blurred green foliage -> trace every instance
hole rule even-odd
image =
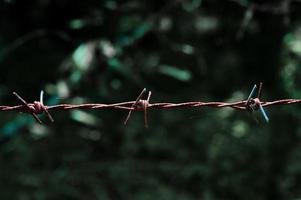
[[[116,0],[96,1],[46,0],[42,1],[0,0],[0,67],[0,105],[15,105],[19,103],[10,92],[16,91],[30,102],[37,100],[40,89],[46,91],[45,102],[49,105],[61,103],[109,103],[134,100],[144,86],[153,91],[151,102],[219,101],[230,102],[245,99],[254,83],[264,82],[263,101],[284,98],[301,98],[301,36],[301,3],[295,0],[287,0],[270,2],[234,0],[175,0],[163,1]],[[186,200],[201,199],[207,200],[222,199],[301,199],[301,128],[300,105],[274,107],[266,109],[271,119],[269,124],[255,122],[249,114],[229,109],[203,108],[199,109],[149,110],[150,127],[146,130],[143,125],[143,114],[134,112],[126,128],[122,122],[127,113],[123,111],[111,110],[94,111],[82,110],[52,112],[55,119],[55,124],[38,125],[29,115],[12,112],[0,113],[0,199],[36,200],[71,199],[142,199]]]

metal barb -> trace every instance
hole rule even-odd
[[[257,86],[255,83],[248,97],[247,102],[248,104],[251,98],[254,94],[257,88]]]
[[[149,91],[147,99],[145,103],[143,104],[145,104],[143,110],[144,108],[144,120],[145,128],[148,128],[148,124],[147,109],[149,104],[150,98],[152,94],[152,93],[153,92]]]
[[[134,103],[133,105],[132,103],[131,110],[129,110],[128,114],[124,122],[124,125],[126,125],[131,115],[132,111],[132,109],[134,109],[137,105],[142,96],[146,91],[146,88],[144,88],[136,99]]]
[[[42,122],[34,112],[34,109],[28,105],[28,103],[20,96],[15,92],[12,93],[20,100],[27,110],[27,112],[29,112],[34,118],[38,123],[42,124]]]
[[[259,86],[257,97],[254,99],[252,98],[254,94],[257,87],[257,85],[255,84],[252,89],[250,94],[249,95],[246,103],[246,107],[249,111],[254,112],[254,111],[259,109],[264,118],[267,124],[269,121],[269,119],[266,113],[261,104],[260,98],[262,93],[262,83],[260,83]],[[253,103],[250,102],[252,101]]]
[[[28,107],[27,102],[20,96],[15,92],[12,93],[23,103],[21,104],[26,105],[24,106]]]
[[[46,115],[51,122],[52,122],[53,124],[54,120],[47,108],[45,108],[45,105],[43,108],[46,114]]]
[[[46,114],[47,118],[52,122],[54,122],[54,120],[47,108],[44,104],[43,101],[44,92],[45,91],[41,90],[40,95],[40,101],[42,108],[42,109]]]
[[[260,102],[259,107],[260,111],[262,114],[267,124],[268,122],[269,124],[269,118],[266,113],[262,105],[261,104]]]
[[[43,106],[44,105],[43,102],[43,98],[44,92],[45,91],[41,90],[40,95],[40,102]]]
[[[258,92],[257,97],[258,98],[260,99],[262,91],[262,89],[263,85],[261,81],[260,83]]]

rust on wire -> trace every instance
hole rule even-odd
[[[257,85],[255,84],[252,89],[247,100],[246,105],[247,110],[250,110],[248,111],[253,112],[259,109],[267,124],[269,122],[269,118],[266,113],[262,105],[262,103],[260,99],[261,98],[262,90],[262,83],[260,83],[257,96],[256,98],[252,98],[257,88]]]
[[[40,101],[35,101],[32,103],[27,103],[20,95],[15,92],[12,93],[18,98],[22,105],[12,106],[0,106],[0,111],[14,111],[25,112],[31,114],[38,123],[43,123],[37,115],[45,113],[48,118],[51,122],[55,122],[54,121],[49,111],[52,110],[60,110],[83,109],[114,109],[127,110],[128,113],[124,121],[124,125],[126,125],[133,111],[144,111],[144,123],[145,127],[148,127],[148,109],[172,109],[183,108],[185,109],[203,107],[208,107],[221,108],[228,107],[239,110],[246,110],[252,112],[259,110],[267,123],[269,119],[264,109],[264,107],[280,105],[297,104],[301,104],[301,99],[284,99],[273,101],[262,101],[260,100],[262,92],[262,83],[260,83],[257,95],[254,99],[253,97],[257,87],[255,84],[249,96],[246,100],[239,101],[231,103],[223,102],[204,102],[198,101],[178,103],[172,103],[168,102],[160,103],[150,103],[150,99],[152,94],[150,90],[148,93],[146,99],[142,99],[148,91],[144,88],[135,101],[131,101],[118,103],[108,104],[93,103],[83,104],[62,104],[47,106],[43,104],[43,94],[41,91]]]
[[[148,121],[147,114],[147,110],[150,104],[149,103],[150,98],[152,93],[151,92],[151,91],[148,92],[148,96],[146,100],[141,99],[145,92],[146,92],[146,88],[144,88],[137,98],[135,102],[132,105],[124,122],[124,125],[126,125],[130,117],[133,110],[137,110],[142,111],[140,110],[144,111],[144,124],[147,129],[148,125]]]
[[[12,93],[22,102],[22,106],[19,106],[15,107],[15,111],[20,109],[20,111],[21,111],[30,113],[38,123],[42,124],[42,122],[38,116],[37,115],[45,112],[47,116],[51,122],[55,122],[54,121],[51,115],[48,110],[47,106],[44,106],[43,101],[43,91],[41,91],[40,97],[40,101],[34,101],[34,103],[32,104],[27,103],[20,95],[15,92]],[[9,109],[9,107],[7,107],[8,109],[6,110],[14,110],[14,109]]]

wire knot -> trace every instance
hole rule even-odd
[[[124,122],[124,125],[126,125],[130,117],[133,110],[142,111],[144,111],[144,124],[146,129],[148,126],[147,110],[150,104],[149,101],[150,101],[151,93],[152,95],[151,91],[148,92],[148,96],[146,100],[141,99],[143,95],[146,91],[146,89],[145,87],[130,108],[129,112]]]
[[[135,108],[139,111],[145,111],[149,106],[149,100],[142,100],[140,99],[137,104]]]
[[[46,115],[51,122],[55,122],[54,121],[46,106],[43,103],[43,96],[44,92],[42,91],[41,90],[40,97],[40,101],[34,101],[34,103],[33,104],[29,104],[19,95],[15,92],[12,93],[21,101],[26,112],[30,113],[38,123],[42,124],[42,122],[37,115],[40,114],[46,113]]]
[[[261,103],[259,99],[260,98],[250,98],[248,102],[247,100],[246,107],[247,109],[252,112],[255,111],[257,111],[259,108]]]
[[[32,112],[34,112],[36,114],[40,114],[44,113],[44,112],[46,109],[44,105],[40,102],[38,101],[34,101],[33,106],[30,106],[32,110]]]
[[[248,111],[253,112],[259,109],[264,118],[267,123],[269,122],[269,119],[264,109],[260,100],[262,88],[262,83],[260,83],[258,93],[256,98],[252,98],[253,94],[254,95],[256,88],[257,90],[257,85],[255,84],[252,89],[246,102],[245,106]]]

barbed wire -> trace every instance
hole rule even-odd
[[[146,88],[143,89],[135,101],[122,102],[118,103],[108,104],[95,103],[77,104],[61,104],[49,106],[43,104],[43,96],[44,92],[41,90],[40,96],[40,100],[32,103],[27,103],[20,95],[15,92],[12,93],[21,101],[21,105],[11,106],[0,106],[0,112],[9,111],[14,111],[23,112],[31,114],[38,123],[43,124],[42,120],[37,115],[45,113],[48,119],[52,122],[55,122],[49,111],[61,110],[84,109],[92,110],[105,109],[114,109],[127,110],[128,114],[123,124],[126,125],[133,111],[144,111],[144,123],[145,127],[148,127],[148,122],[147,113],[148,109],[170,109],[183,108],[187,109],[191,108],[206,107],[222,108],[229,107],[237,110],[253,112],[259,110],[263,116],[266,122],[269,122],[269,118],[264,109],[264,107],[280,105],[294,104],[301,103],[301,99],[284,99],[272,101],[261,101],[260,99],[262,91],[262,83],[260,83],[257,96],[254,97],[257,87],[256,83],[252,89],[247,99],[235,102],[230,103],[224,102],[207,102],[197,101],[178,103],[171,103],[167,102],[161,103],[150,103],[150,99],[152,94],[149,90],[148,94]],[[141,99],[147,94],[147,99]]]

